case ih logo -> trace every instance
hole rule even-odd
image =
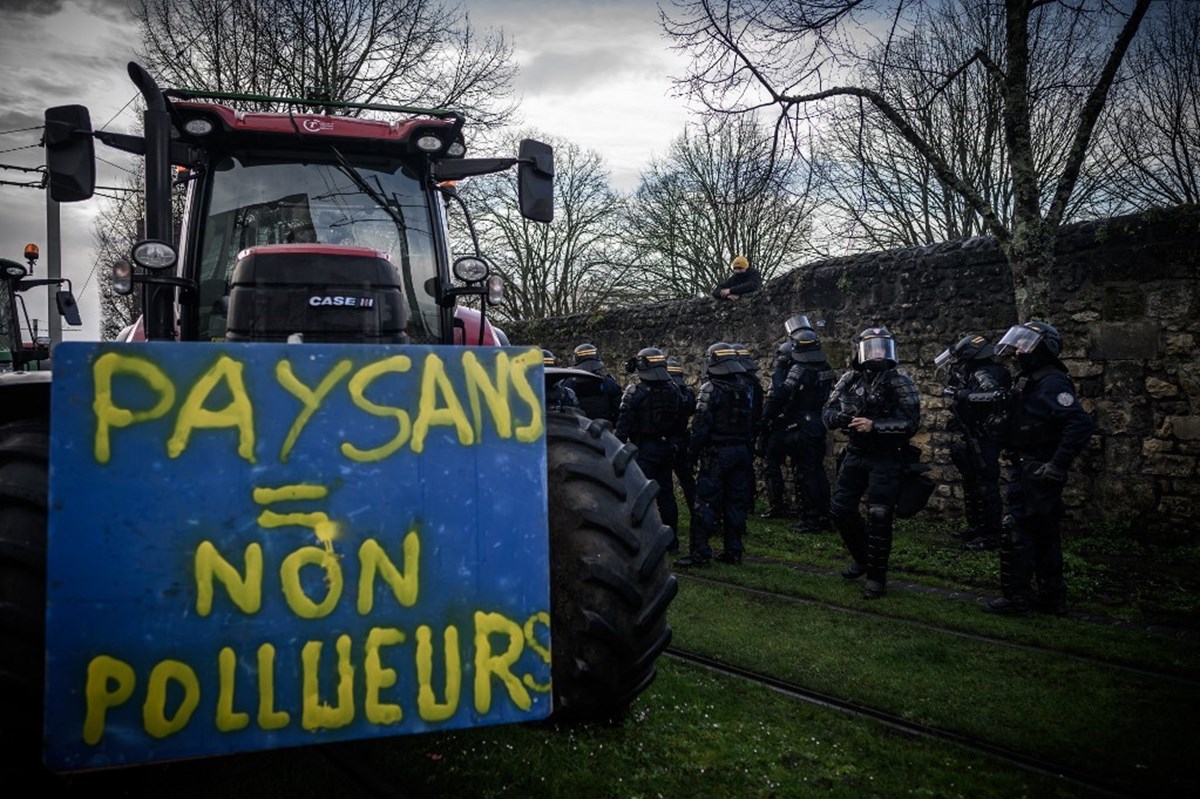
[[[308,299],[308,304],[313,307],[329,306],[355,308],[371,308],[374,304],[374,298],[366,297],[336,296],[313,296]]]
[[[301,121],[301,126],[308,132],[313,133],[332,130],[334,126],[332,122],[309,118]]]

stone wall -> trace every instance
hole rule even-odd
[[[1072,524],[1128,524],[1135,534],[1159,542],[1196,542],[1200,528],[1200,243],[1200,209],[1183,208],[1067,227],[1058,239],[1054,302],[1059,310],[1048,319],[1064,336],[1063,358],[1099,428],[1087,451],[1076,464],[1067,491]],[[962,513],[961,490],[946,447],[947,408],[931,364],[937,353],[970,331],[996,339],[1017,320],[1009,269],[994,239],[978,238],[924,247],[829,260],[800,266],[768,282],[762,291],[733,303],[701,298],[511,325],[507,328],[511,341],[550,347],[567,366],[574,346],[585,341],[598,345],[612,372],[622,378],[620,363],[644,346],[656,346],[681,359],[693,380],[698,378],[705,348],[717,340],[746,343],[757,356],[765,379],[784,335],[783,320],[800,311],[824,323],[820,331],[830,362],[840,369],[846,364],[850,341],[864,327],[884,323],[897,338],[903,369],[921,389],[923,418],[918,442],[941,484],[923,518],[957,523]]]

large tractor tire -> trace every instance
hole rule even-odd
[[[575,413],[547,413],[547,432],[551,586],[552,675],[554,695],[553,721],[615,721],[621,718],[632,702],[655,678],[655,660],[670,642],[671,631],[666,619],[667,608],[677,591],[677,581],[667,567],[666,552],[671,540],[671,530],[661,523],[655,502],[658,484],[647,480],[633,458],[637,448],[619,442],[607,422],[590,420]]]
[[[45,594],[49,444],[49,423],[45,418],[0,424],[0,700],[5,704],[0,716],[0,749],[21,772],[34,772],[40,759],[45,623]]]

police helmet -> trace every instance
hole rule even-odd
[[[746,370],[734,347],[726,342],[718,342],[711,345],[706,352],[706,365],[708,373],[718,375],[744,373]]]
[[[791,357],[795,362],[819,362],[825,360],[825,356],[821,349],[820,338],[814,330],[797,330],[792,340],[793,346]]]
[[[543,364],[546,367],[551,367],[556,365],[556,358],[550,350],[542,348]]]
[[[786,320],[784,324],[786,334],[790,337],[794,337],[797,332],[804,330],[813,330],[814,328],[807,315],[803,314],[797,314]]]
[[[865,368],[879,370],[894,367],[898,363],[895,340],[888,330],[883,326],[868,328],[862,331],[857,338],[855,349],[855,364]]]
[[[959,363],[963,363],[973,360],[984,360],[995,356],[995,348],[984,336],[971,332],[962,338],[952,346],[942,351],[934,360],[935,369],[941,369],[947,366],[951,360]]]
[[[674,357],[669,357],[667,363],[667,370],[674,382],[678,384],[684,384],[686,381],[686,375],[679,360]]]
[[[579,345],[574,349],[573,356],[573,367],[597,374],[600,373],[604,366],[596,346],[590,343],[584,343]]]
[[[1005,356],[1015,353],[1019,356],[1033,354],[1039,346],[1043,346],[1046,353],[1056,358],[1061,354],[1061,336],[1055,327],[1043,321],[1032,320],[1023,324],[1011,326],[997,344],[995,349],[996,355]]]
[[[759,368],[758,362],[754,359],[747,345],[739,343],[730,344],[735,350],[746,372],[757,372]]]
[[[667,367],[667,357],[661,349],[652,347],[640,349],[636,357],[636,368],[639,378],[646,381],[667,381],[672,379]]]

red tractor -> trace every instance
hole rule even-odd
[[[143,317],[115,343],[58,345],[49,374],[0,376],[0,679],[7,702],[2,731],[5,751],[27,753],[42,721],[45,764],[57,771],[546,717],[589,720],[617,718],[650,682],[671,634],[665,614],[677,587],[664,559],[670,537],[652,502],[657,489],[605,423],[544,408],[544,382],[581,372],[542,368],[540,349],[508,347],[485,313],[503,295],[466,217],[473,253],[452,260],[448,209],[467,211],[454,186],[463,178],[518,168],[520,213],[541,223],[552,220],[553,153],[547,145],[526,139],[517,158],[465,158],[464,117],[452,112],[321,102],[322,114],[298,100],[161,89],[141,66],[128,66],[147,106],[143,136],[94,131],[82,105],[47,109],[45,135],[50,191],[58,202],[87,200],[95,187],[93,141],[146,157],[145,237],[113,271],[117,292],[141,288]],[[187,190],[179,232],[172,219],[172,183]],[[226,102],[289,107],[282,113],[244,112]],[[229,508],[252,497],[256,516],[244,523]],[[281,544],[276,530],[300,530],[309,545]],[[132,589],[125,584],[160,570],[172,576]],[[332,502],[328,514],[301,507],[316,496]],[[332,109],[389,116],[389,121],[329,113]],[[400,523],[368,521],[382,507]]]

